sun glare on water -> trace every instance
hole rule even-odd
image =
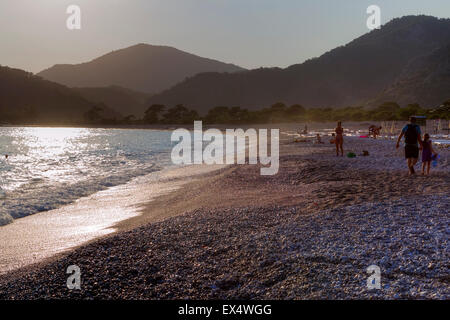
[[[78,128],[50,128],[39,127],[35,128],[24,128],[19,136],[21,136],[20,143],[22,150],[21,150],[24,157],[24,164],[31,172],[38,170],[40,176],[53,179],[58,176],[60,181],[71,169],[70,163],[67,162],[67,158],[80,156],[86,146],[88,138],[91,134],[88,129]]]
[[[28,146],[37,151],[42,151],[44,152],[43,156],[47,157],[52,155],[54,156],[72,150],[75,146],[74,142],[80,138],[89,134],[88,129],[78,128],[28,128],[26,132],[29,138]]]

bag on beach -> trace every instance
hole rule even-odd
[[[432,165],[434,168],[437,167],[438,163],[439,158],[440,160],[440,155],[433,155],[432,158]]]

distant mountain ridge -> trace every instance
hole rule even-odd
[[[84,113],[90,110],[97,105],[87,100],[78,93],[62,85],[45,80],[30,73],[23,70],[0,66],[0,122],[39,123],[69,123],[80,122],[84,120]],[[120,114],[112,110],[106,106],[102,106],[101,115],[107,118],[121,118]]]
[[[132,115],[140,119],[151,104],[163,104],[169,108],[181,104],[204,115],[215,106],[238,106],[252,110],[260,109],[281,101],[288,105],[300,104],[306,107],[377,106],[387,101],[396,101],[402,106],[418,102],[422,107],[434,108],[443,101],[450,99],[450,19],[439,19],[427,16],[408,16],[390,21],[379,30],[372,31],[317,58],[285,68],[264,68],[249,70],[188,54],[173,48],[146,45],[142,44],[113,52],[82,65],[59,65],[42,72],[36,76],[26,71],[0,66],[0,124],[14,118],[18,122],[31,119],[37,123],[66,123],[83,121],[85,113],[89,111],[92,117],[113,121]],[[198,65],[225,68],[215,72],[203,72],[191,75],[158,94],[153,95],[130,87],[145,85],[151,82],[163,87],[176,80],[165,77],[168,70],[185,71]],[[70,82],[73,88],[41,78],[42,74],[58,76]],[[90,84],[94,85],[78,87],[78,81]],[[119,84],[95,83],[100,80]]]
[[[438,106],[443,101],[442,97],[450,97],[450,38],[449,44],[436,50],[430,54],[413,59],[405,68],[393,84],[379,95],[375,100],[369,103],[375,106],[381,102],[388,101],[395,101],[401,105],[405,105],[413,103],[417,103],[421,105]]]
[[[108,53],[89,62],[78,64],[59,64],[38,73],[42,78],[63,84],[70,87],[99,87],[118,86],[148,93],[157,93],[163,90],[167,89],[186,78],[202,72],[234,72],[246,70],[238,66],[200,57],[168,46],[157,46],[145,44],[138,44],[133,46]]]
[[[406,16],[391,21],[378,30],[374,30],[356,39],[344,46],[339,47],[311,60],[282,69],[278,68],[265,68],[240,72],[232,74],[204,73],[191,77],[169,89],[150,98],[148,104],[176,105],[181,103],[202,113],[215,106],[239,106],[251,109],[258,109],[280,101],[290,104],[299,103],[307,107],[337,107],[353,105],[365,105],[391,86],[413,59],[426,55],[446,45],[450,38],[450,19],[439,19],[427,16]],[[450,97],[441,95],[435,99],[442,102]],[[422,103],[428,104],[433,102],[426,99]]]

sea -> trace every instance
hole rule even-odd
[[[170,141],[171,131],[165,131],[138,129],[67,128],[27,127],[0,127],[0,226],[11,223],[16,219],[61,207],[102,190],[127,183],[133,179],[172,166],[170,155],[174,143]]]

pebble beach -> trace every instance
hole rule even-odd
[[[323,137],[324,144],[294,142],[294,133],[285,130],[280,137],[280,169],[276,176],[260,176],[259,165],[232,165],[209,172],[168,195],[143,205],[140,215],[118,224],[116,232],[39,263],[0,275],[0,299],[317,299],[450,299],[450,228],[450,152],[448,148],[437,149],[441,157],[429,176],[421,176],[418,163],[415,176],[408,176],[402,149],[396,150],[394,140],[345,137],[344,150],[355,152],[356,158],[336,157],[334,147]],[[81,268],[81,290],[67,290],[65,269],[74,263]],[[366,270],[369,265],[377,265],[381,271],[381,289],[368,289],[366,283],[369,276]],[[365,150],[369,152],[368,156],[359,155]]]

